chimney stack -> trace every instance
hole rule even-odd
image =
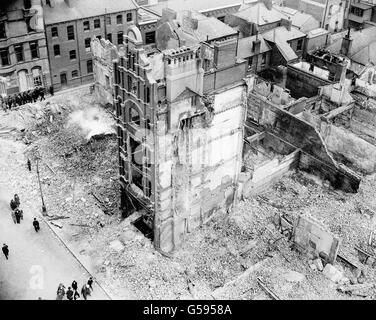
[[[348,56],[351,52],[352,42],[353,41],[350,36],[350,27],[348,28],[348,32],[343,38],[341,48],[341,54]]]
[[[291,31],[292,23],[292,21],[290,17],[287,18],[289,19],[283,19],[282,17],[281,22],[282,26],[285,26],[288,31]]]
[[[252,45],[252,52],[256,54],[259,54],[260,53],[261,41],[260,39],[256,38],[257,39],[253,40]]]

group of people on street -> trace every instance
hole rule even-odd
[[[15,224],[20,224],[21,220],[23,220],[23,210],[20,209],[20,200],[18,195],[16,194],[15,194],[13,199],[11,199],[10,203],[11,211],[12,209],[11,215],[13,220]]]
[[[34,89],[26,91],[20,93],[7,96],[3,95],[4,96],[0,96],[0,104],[4,110],[11,109],[15,107],[23,105],[27,103],[32,103],[38,101],[39,98],[41,100],[39,101],[45,100],[46,89],[43,87],[38,86]],[[54,92],[52,85],[49,89],[49,93],[53,96]]]
[[[20,224],[21,220],[23,220],[23,210],[20,209],[20,200],[18,194],[15,194],[13,198],[10,202],[10,206],[12,211],[11,216],[15,224]],[[2,249],[3,253],[5,256],[8,261],[9,252],[9,248],[8,245],[4,243]],[[39,221],[35,217],[33,221],[33,227],[37,233],[40,229]]]
[[[78,285],[76,281],[74,280],[71,285],[71,286],[68,287],[67,291],[65,291],[65,286],[61,283],[59,284],[57,292],[57,296],[56,300],[63,300],[64,296],[66,296],[68,300],[76,300],[80,298],[80,294],[78,292]],[[81,294],[84,299],[87,300],[87,297],[92,294],[90,293],[94,290],[92,286],[94,281],[92,277],[90,277],[87,282],[87,283],[82,286],[81,290]]]

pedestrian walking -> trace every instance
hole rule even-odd
[[[86,284],[82,287],[81,292],[81,294],[85,300],[87,300],[87,296],[90,295],[90,289],[88,285]]]
[[[40,230],[40,226],[38,220],[35,218],[34,217],[33,225],[36,232],[38,232]]]
[[[14,196],[14,200],[17,206],[18,208],[20,204],[20,200],[18,195],[16,193]]]
[[[73,300],[73,297],[74,293],[72,289],[70,288],[72,287],[68,287],[68,289],[66,293],[67,299],[69,300]]]
[[[9,249],[7,245],[4,243],[2,249],[3,253],[5,256],[8,261],[9,252]]]
[[[92,286],[93,282],[93,278],[91,277],[89,278],[87,283],[91,290],[92,292],[93,290]]]
[[[17,222],[15,212],[13,209],[11,212],[12,221],[13,220],[16,225]]]
[[[17,224],[20,224],[21,216],[20,211],[18,208],[14,210]]]
[[[29,158],[28,158],[27,163],[28,169],[31,173],[31,162]]]
[[[75,280],[73,281],[71,287],[72,285],[73,290],[77,291],[78,287],[78,285],[76,281]]]
[[[13,198],[10,202],[10,206],[12,210],[15,210],[17,207],[17,205],[15,201],[14,200]]]
[[[57,297],[56,300],[62,300],[64,298],[65,292],[65,287],[61,282],[58,287],[57,293]]]
[[[54,89],[52,85],[49,87],[49,92],[51,96],[54,96]]]

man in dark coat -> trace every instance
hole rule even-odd
[[[39,223],[37,219],[35,218],[34,217],[33,225],[36,232],[38,232],[40,229]]]
[[[93,278],[91,276],[88,280],[87,284],[88,284],[91,290],[92,292],[93,290],[92,286],[93,282]]]
[[[90,289],[88,285],[86,284],[82,287],[81,292],[81,294],[85,300],[87,300],[87,296],[90,295]]]
[[[15,201],[14,200],[13,198],[10,202],[10,206],[12,210],[15,210],[17,207],[17,205]]]
[[[18,194],[15,194],[14,196],[14,200],[17,206],[17,208],[20,204],[20,200]]]
[[[8,261],[9,251],[8,246],[4,243],[2,249],[3,253],[5,256]]]
[[[17,224],[20,224],[21,216],[20,210],[18,208],[13,212],[15,212],[16,220]]]
[[[73,290],[77,291],[78,287],[78,285],[76,281],[75,280],[72,282],[72,286]]]
[[[73,300],[73,295],[74,293],[72,289],[70,288],[72,287],[68,287],[68,289],[66,293],[67,299],[69,300]]]
[[[54,96],[54,89],[52,85],[51,85],[49,89],[49,92],[51,96]]]
[[[35,102],[36,102],[39,95],[38,93],[38,89],[37,88],[33,90],[31,95],[34,103]]]
[[[31,172],[31,162],[29,158],[27,161],[27,165],[30,172]]]

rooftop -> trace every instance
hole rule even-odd
[[[290,31],[285,26],[281,26],[271,30],[270,30],[264,33],[263,34],[264,39],[268,41],[273,42],[277,39],[287,42],[296,39],[307,36],[306,35],[306,34],[302,32],[298,29],[292,26]]]
[[[204,12],[212,10],[217,9],[232,7],[239,7],[243,4],[243,0],[183,0],[171,0],[167,1],[163,1],[153,5],[143,6],[149,9],[162,16],[162,10],[165,8],[169,8],[174,10],[178,12],[186,10],[194,10],[200,12]],[[245,0],[244,3],[252,3],[258,0]]]
[[[311,20],[316,22],[318,27],[319,26],[319,22],[311,15],[288,7],[281,6],[274,4],[273,7],[276,11],[277,10],[283,14],[291,19],[292,23],[292,25],[300,29],[301,28],[308,22]]]
[[[291,47],[288,42],[291,40],[307,36],[295,27],[291,27],[290,32],[286,27],[282,26],[269,31],[263,33],[264,39],[270,42],[275,43],[279,51],[287,62],[292,61],[298,58],[298,57],[294,51]]]
[[[44,6],[44,18],[46,26],[47,25],[67,21],[75,20],[97,16],[103,15],[106,13],[113,13],[136,9],[137,7],[136,3],[131,0],[105,0],[107,1],[99,0],[69,0],[72,4],[71,7],[68,7],[64,0],[54,0],[55,4],[52,9],[49,5]]]
[[[277,10],[273,8],[269,11],[263,2],[258,2],[251,4],[241,6],[238,12],[233,15],[240,18],[241,18],[249,22],[254,23],[258,25],[263,25],[272,23],[280,21],[282,18],[286,18],[286,16]]]
[[[329,34],[331,33],[329,31],[322,28],[318,28],[313,30],[312,30],[307,33],[307,38],[314,38],[322,35]]]
[[[239,39],[238,44],[238,49],[237,53],[238,57],[243,59],[246,58],[250,57],[254,55],[254,53],[252,50],[253,41],[256,40],[257,35],[249,37]],[[266,42],[261,35],[258,35],[258,39],[261,41],[260,48],[260,53],[263,53],[271,50],[270,46]]]
[[[199,20],[198,21],[198,27],[196,30],[192,30],[194,35],[201,41],[212,40],[229,36],[237,34],[237,31],[226,24],[213,17],[207,17],[203,15],[196,12],[192,12],[192,18]]]

